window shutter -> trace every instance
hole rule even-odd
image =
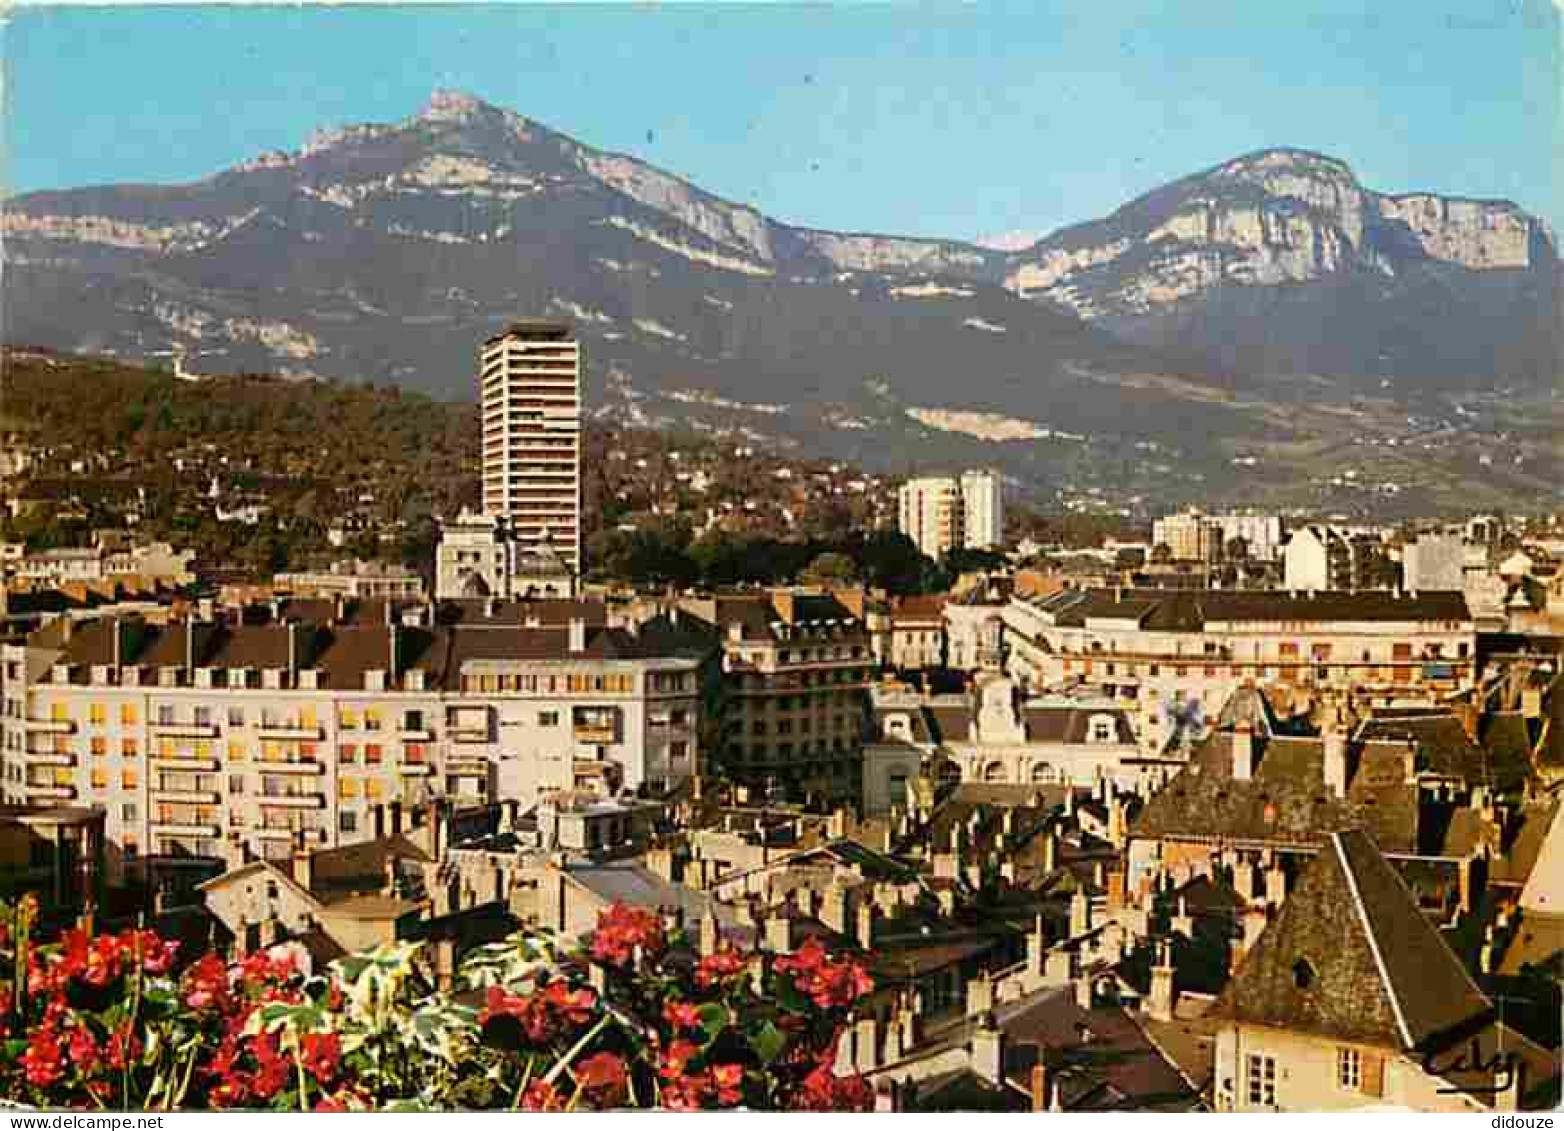
[[[1382,1097],[1384,1089],[1384,1059],[1382,1055],[1365,1050],[1362,1054],[1362,1076],[1361,1089],[1363,1094],[1374,1097]]]

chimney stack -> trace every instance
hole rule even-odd
[[[313,877],[313,865],[312,856],[304,844],[303,839],[303,833],[295,835],[295,842],[292,863],[292,871],[294,880],[299,886],[307,891],[311,890]]]
[[[1091,907],[1089,898],[1084,891],[1078,890],[1072,898],[1070,905],[1070,938],[1077,938],[1086,934],[1091,930]]]
[[[1336,722],[1328,724],[1323,734],[1324,760],[1324,775],[1327,791],[1336,798],[1345,798],[1347,790],[1347,736]]]
[[[1152,967],[1150,989],[1147,1005],[1148,1016],[1159,1021],[1172,1021],[1176,999],[1175,971],[1172,959],[1170,942],[1164,940],[1157,943],[1157,963]]]
[[[1250,723],[1240,721],[1233,729],[1231,743],[1233,764],[1232,775],[1234,779],[1247,781],[1252,778],[1255,766],[1253,729]]]
[[[586,625],[584,619],[577,617],[572,617],[568,623],[568,649],[573,654],[578,654],[586,651]]]
[[[972,1036],[970,1066],[974,1073],[992,1084],[1003,1086],[1005,1082],[1004,1068],[1005,1052],[1005,1037],[991,1009],[984,1011],[980,1016]]]

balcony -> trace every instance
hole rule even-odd
[[[274,827],[246,828],[245,834],[264,840],[291,841],[297,836],[302,836],[306,841],[323,842],[327,839],[324,829],[297,829]]]
[[[210,739],[217,737],[218,729],[215,723],[169,723],[155,722],[149,725],[153,736],[161,737]]]
[[[477,774],[487,775],[490,764],[486,758],[470,756],[457,755],[446,758],[445,770],[449,774],[460,776],[471,776]]]
[[[324,796],[319,793],[295,793],[297,794],[263,795],[256,798],[257,803],[264,808],[274,807],[291,808],[324,808]]]
[[[573,737],[576,742],[585,745],[610,745],[616,742],[617,728],[613,723],[576,723],[573,728]]]
[[[211,757],[155,756],[149,760],[152,768],[178,771],[209,772],[216,771],[219,767],[218,759]]]
[[[215,824],[193,824],[179,823],[153,822],[151,828],[154,834],[167,836],[213,838],[219,836],[219,827]]]
[[[448,736],[452,741],[459,742],[481,743],[489,741],[489,729],[487,723],[477,724],[468,722],[454,724],[448,731]]]
[[[66,719],[26,719],[25,724],[25,730],[30,733],[73,734],[76,730],[76,724],[74,720]]]
[[[77,762],[73,753],[50,751],[24,751],[23,760],[29,764],[68,767],[74,766]]]
[[[216,791],[192,790],[165,788],[159,786],[152,789],[152,794],[157,800],[178,803],[214,805],[221,799]]]
[[[64,800],[74,799],[76,791],[74,786],[55,783],[26,783],[23,791],[30,797],[43,799]]]
[[[421,729],[399,729],[396,733],[399,740],[405,742],[428,742],[433,741],[433,732],[427,728]]]
[[[264,740],[284,740],[317,741],[322,739],[324,732],[320,725],[307,726],[290,723],[262,723],[258,729],[258,736]]]
[[[403,762],[398,767],[398,772],[405,776],[428,776],[433,772],[430,764],[426,762]],[[488,764],[483,761],[484,766]]]
[[[308,759],[285,761],[273,761],[259,760],[254,763],[255,769],[264,774],[281,774],[312,775],[324,772],[324,764],[319,761]]]

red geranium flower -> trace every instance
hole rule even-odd
[[[330,1083],[337,1073],[341,1055],[340,1038],[334,1033],[304,1035],[301,1042],[300,1059],[305,1069],[323,1084]]]
[[[575,1077],[579,1088],[590,1095],[600,1106],[612,1106],[621,1102],[627,1092],[627,1068],[623,1058],[611,1052],[599,1052],[581,1062],[575,1070]]]
[[[661,919],[651,912],[617,903],[600,914],[598,926],[592,937],[591,953],[597,960],[621,967],[632,959],[637,948],[650,955],[660,951],[664,943],[663,925]]]

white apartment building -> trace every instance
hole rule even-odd
[[[592,789],[607,797],[643,786],[668,789],[696,773],[699,661],[661,654],[634,629],[606,627],[601,607],[569,602],[416,604],[398,608],[386,602],[338,603],[305,601],[282,605],[269,616],[151,623],[130,616],[52,627],[29,644],[0,647],[0,794],[5,801],[68,804],[104,809],[111,870],[138,856],[217,858],[244,842],[259,856],[282,858],[301,833],[312,847],[350,843],[372,837],[372,809],[379,804],[515,799],[528,808],[547,789]]]
[[[567,598],[575,595],[577,578],[560,553],[551,546],[531,547],[518,542],[507,519],[500,516],[477,515],[464,511],[457,519],[445,525],[436,552],[435,596],[440,599],[479,598]]]
[[[957,477],[924,477],[910,480],[899,489],[898,529],[914,541],[922,553],[937,558],[956,548],[985,549],[1003,544],[1003,505],[1001,480],[991,471],[970,470]]]
[[[1349,693],[1379,705],[1452,693],[1471,686],[1475,675],[1476,629],[1463,595],[1457,592],[1394,593],[1389,591],[1296,593],[1224,590],[1068,589],[1040,599],[1014,598],[1005,611],[1007,669],[1035,693],[1082,683],[1137,709],[1139,737],[1144,748],[1158,750],[1178,728],[1173,716],[1198,701],[1205,720],[1213,719],[1234,690],[1247,684],[1289,687],[1302,694]]]
[[[482,507],[485,515],[504,519],[520,551],[525,554],[550,549],[562,558],[573,575],[580,575],[582,562],[582,508],[581,445],[582,375],[580,345],[568,323],[543,318],[516,321],[506,331],[486,341],[480,349],[480,395],[482,426]]]
[[[1460,535],[1425,532],[1404,546],[1402,557],[1404,586],[1410,590],[1460,590],[1464,588],[1466,548]]]
[[[1001,480],[995,472],[982,470],[969,470],[960,475],[960,492],[962,500],[963,530],[963,545],[970,549],[989,549],[1002,545],[1004,521]]]

